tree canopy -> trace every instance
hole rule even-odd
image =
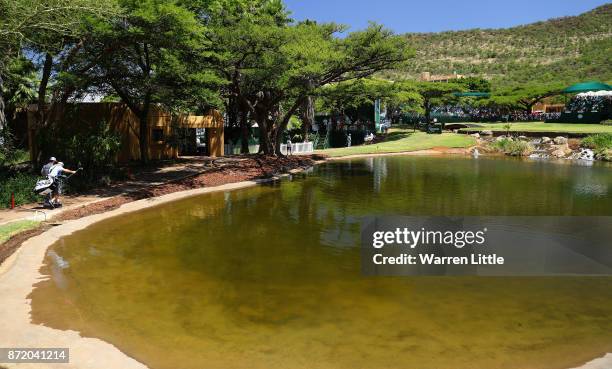
[[[422,98],[423,106],[422,106],[427,123],[430,123],[431,119],[431,111],[433,107],[449,103],[458,100],[452,93],[466,91],[466,87],[462,84],[458,83],[421,82],[416,84],[417,91],[418,91]]]
[[[79,34],[83,20],[87,17],[105,16],[116,11],[114,0],[101,0],[93,2],[88,0],[0,0],[0,149],[9,150],[8,133],[6,129],[6,124],[4,90],[4,79],[10,77],[8,68],[12,65],[14,60],[22,56],[24,50],[29,50],[33,52],[60,53],[66,42]],[[39,91],[45,92],[47,81],[43,78]]]
[[[502,107],[513,110],[517,109],[529,112],[533,106],[544,98],[556,95],[560,93],[564,86],[560,83],[553,83],[549,84],[527,84],[500,89],[495,91],[489,99],[484,100],[482,104],[487,105]]]
[[[449,83],[418,82],[397,77],[399,71],[413,68],[421,62],[409,44],[421,45],[424,39],[433,39],[442,42],[452,36],[473,35],[472,31],[404,37],[374,23],[362,30],[351,32],[344,25],[311,21],[294,21],[282,0],[43,0],[0,0],[0,131],[5,125],[5,96],[12,113],[16,106],[37,102],[36,117],[39,127],[44,129],[64,104],[89,98],[124,102],[139,119],[140,158],[147,161],[149,128],[147,123],[152,111],[157,108],[176,113],[203,113],[211,107],[224,111],[228,127],[239,128],[243,139],[242,152],[248,152],[247,138],[254,122],[259,126],[260,151],[265,154],[280,154],[280,146],[290,120],[300,116],[305,135],[314,119],[315,105],[333,114],[343,114],[379,99],[391,114],[407,111],[423,113],[429,123],[432,107],[459,101],[453,92],[491,92],[491,97],[477,103],[511,109],[530,110],[535,103],[558,92],[563,86],[553,83],[502,83],[488,73],[495,63],[484,63],[481,73]],[[592,40],[606,50],[609,41]],[[587,58],[580,63],[589,64],[588,50],[581,55]]]

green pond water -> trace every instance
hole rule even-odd
[[[560,369],[574,367],[612,350],[612,278],[581,277],[529,278],[444,277],[363,277],[360,273],[360,219],[369,215],[612,215],[612,167],[603,165],[585,166],[533,161],[431,157],[381,157],[329,163],[316,167],[311,173],[274,184],[195,197],[100,222],[63,239],[50,248],[43,271],[51,277],[32,292],[33,321],[53,328],[78,330],[82,335],[104,339],[154,369],[267,369],[271,368],[348,369]]]

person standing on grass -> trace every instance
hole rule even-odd
[[[292,142],[290,138],[288,138],[287,143],[287,155],[291,155],[292,153]]]
[[[49,160],[48,163],[43,166],[41,170],[41,175],[45,177],[47,177],[50,173],[51,168],[57,163],[57,159],[56,158],[52,156]]]

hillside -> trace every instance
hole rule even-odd
[[[391,78],[418,78],[421,73],[427,71],[433,74],[450,74],[454,71],[460,74],[484,76],[504,84],[528,80],[544,82],[555,80],[570,82],[585,79],[598,79],[612,83],[612,2],[578,16],[559,18],[506,29],[477,29],[465,31],[453,31],[437,33],[424,33],[406,34],[406,37],[416,50],[416,56],[405,69],[388,73]]]

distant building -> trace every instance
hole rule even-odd
[[[550,103],[545,101],[543,102],[539,102],[533,105],[532,109],[532,113],[560,113],[564,111],[565,105],[566,104],[558,104]]]
[[[454,80],[461,79],[465,78],[467,76],[459,74],[457,72],[453,72],[453,74],[447,75],[433,75],[429,72],[422,72],[420,78],[421,81],[428,82],[450,82]]]
[[[224,123],[223,116],[213,109],[203,116],[185,115],[174,116],[160,107],[153,106],[149,115],[148,124],[148,142],[149,158],[153,160],[162,160],[176,158],[180,155],[193,155],[198,145],[197,130],[205,129],[204,144],[206,148],[206,155],[213,157],[224,155]],[[64,132],[68,132],[72,134],[85,133],[97,124],[102,122],[108,125],[112,131],[117,132],[121,140],[121,147],[116,159],[120,164],[140,159],[139,137],[139,119],[125,104],[112,102],[96,103],[77,103],[67,104],[62,108],[55,111],[56,117],[53,123],[60,126]],[[37,105],[30,105],[27,112],[27,128],[30,153],[32,161],[37,161],[39,150],[39,144],[36,138],[39,127],[36,118]],[[184,141],[190,141],[189,146],[194,148],[189,152],[172,144],[177,136],[184,136]]]

